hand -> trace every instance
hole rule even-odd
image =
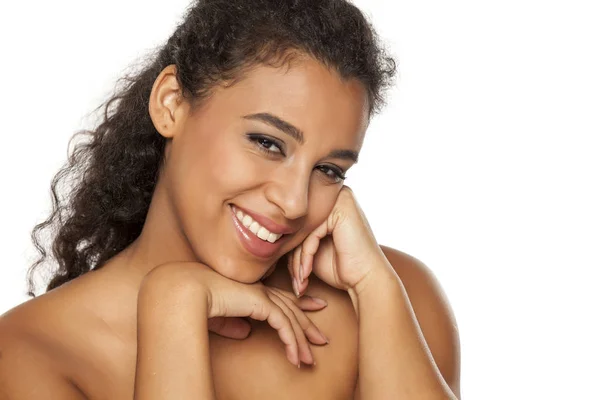
[[[288,269],[292,280],[297,279],[298,295],[302,296],[308,285],[308,277],[312,272],[327,284],[342,290],[356,290],[376,268],[392,268],[377,242],[365,216],[357,202],[351,189],[344,185],[331,212],[325,221],[306,237],[304,241],[289,254],[288,261]]]
[[[231,339],[244,339],[248,337],[251,331],[251,324],[246,319],[238,317],[214,317],[208,319],[208,330],[221,336]],[[315,311],[315,301],[296,301],[300,299],[293,298],[293,300],[298,307],[303,311]],[[311,299],[309,295],[303,298]],[[287,297],[291,297],[291,293],[287,292],[290,295]]]
[[[322,345],[328,343],[328,340],[303,311],[308,310],[315,311],[323,309],[327,304],[321,303],[319,299],[308,296],[298,300],[292,293],[264,285],[260,282],[252,284],[241,283],[222,276],[204,264],[193,262],[173,262],[160,265],[152,270],[147,276],[147,280],[173,280],[167,283],[172,289],[186,284],[202,290],[193,292],[198,292],[207,297],[207,315],[210,329],[220,334],[224,333],[240,337],[246,328],[242,326],[249,323],[238,317],[248,317],[266,322],[278,331],[280,339],[285,343],[288,360],[299,367],[301,361],[307,364],[315,364],[308,341]]]
[[[247,338],[251,330],[251,325],[246,319],[237,317],[213,317],[208,320],[208,330],[216,334],[232,339],[243,339]],[[315,306],[314,302],[304,302],[293,299],[299,308],[304,311],[313,311]],[[263,281],[267,279],[274,271],[276,267],[279,263],[274,263],[260,280]]]

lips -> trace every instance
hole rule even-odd
[[[264,227],[271,232],[277,234],[286,234],[293,233],[294,230],[290,227],[283,225],[278,224],[266,217],[262,215],[256,213],[250,210],[245,209],[236,205],[229,205],[240,211],[244,214],[248,215],[255,221],[259,224]]]
[[[264,259],[271,258],[281,247],[287,236],[283,236],[274,243],[262,240],[244,226],[237,218],[235,215],[234,205],[230,205],[231,216],[236,234],[245,250],[247,251],[256,257]],[[240,209],[242,212],[246,213],[246,210]],[[269,231],[269,227],[265,226]],[[254,218],[252,214],[249,215]],[[257,222],[262,225],[260,221]]]

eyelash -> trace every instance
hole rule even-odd
[[[266,154],[271,156],[284,155],[281,145],[276,142],[276,141],[264,136],[260,135],[248,135],[249,140],[254,143],[259,150]],[[336,175],[333,177],[325,172],[321,169],[320,171],[324,173],[328,178],[334,178],[336,182],[342,181],[347,178],[340,169],[322,166],[331,171]],[[268,150],[274,144],[279,150],[279,152]],[[271,145],[266,147],[260,144],[260,142],[267,142]]]

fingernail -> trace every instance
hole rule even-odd
[[[324,340],[325,340],[326,343],[329,344],[329,340],[320,330],[319,332]]]
[[[304,279],[303,274],[303,268],[302,264],[300,264],[299,271],[300,283],[303,283]]]
[[[317,297],[312,297],[313,300],[318,304],[325,306],[328,304],[325,300]]]
[[[300,296],[299,292],[298,285],[296,278],[294,277],[292,282],[294,294],[295,294],[298,299]]]
[[[301,365],[300,361],[298,364],[298,368],[300,368],[300,363]]]

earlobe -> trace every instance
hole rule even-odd
[[[182,92],[177,79],[175,65],[169,65],[163,69],[155,81],[153,85],[149,100],[149,113],[156,130],[165,138],[173,138],[180,127],[185,113],[184,107],[185,103],[182,97]]]

